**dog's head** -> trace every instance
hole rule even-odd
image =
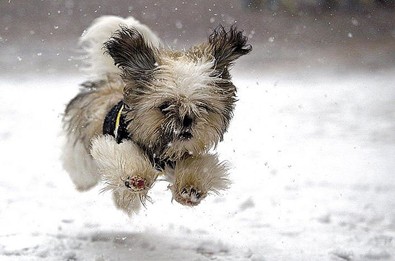
[[[128,129],[134,141],[157,157],[164,159],[177,160],[188,154],[199,154],[208,150],[217,144],[222,138],[227,129],[232,116],[236,97],[236,89],[231,80],[229,70],[234,61],[241,56],[247,54],[251,51],[251,46],[247,44],[247,38],[233,26],[227,31],[219,25],[209,37],[208,42],[195,46],[184,52],[152,48],[138,31],[124,27],[117,31],[110,40],[105,43],[105,47],[117,66],[122,70],[122,78],[125,83],[124,92],[124,100],[127,113]]]

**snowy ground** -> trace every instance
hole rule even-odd
[[[164,182],[158,182],[151,193],[154,203],[130,219],[113,207],[109,194],[100,194],[98,188],[83,194],[76,191],[59,161],[61,138],[61,115],[65,105],[78,91],[77,85],[84,80],[81,75],[13,78],[3,78],[0,84],[0,260],[272,260],[395,260],[395,93],[395,68],[387,66],[385,70],[370,71],[300,70],[296,74],[282,69],[275,73],[255,70],[251,76],[241,73],[235,74],[234,80],[239,89],[239,100],[235,116],[225,140],[218,149],[223,159],[227,159],[234,165],[231,172],[232,188],[222,195],[209,197],[197,208],[187,208],[171,201],[171,196]]]

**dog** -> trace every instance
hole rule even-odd
[[[111,191],[116,206],[130,215],[135,212],[150,199],[148,193],[160,175],[170,183],[168,187],[175,201],[185,206],[197,206],[209,193],[217,193],[228,188],[230,184],[227,163],[219,161],[217,154],[211,152],[223,138],[233,115],[236,99],[236,89],[231,80],[230,69],[235,60],[251,51],[252,47],[247,42],[248,38],[233,25],[228,31],[221,24],[208,36],[208,41],[183,51],[166,49],[156,35],[147,27],[132,17],[124,18],[112,16],[106,16],[96,19],[80,38],[80,43],[85,53],[85,70],[88,74],[88,81],[83,83],[80,93],[70,101],[66,107],[63,122],[66,140],[63,152],[63,165],[78,190],[85,191],[102,182],[104,191]]]

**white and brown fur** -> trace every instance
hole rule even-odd
[[[125,19],[112,16],[105,16],[96,20],[81,38],[81,43],[87,53],[87,70],[91,79],[81,91],[67,106],[64,118],[64,128],[67,134],[67,140],[64,151],[64,164],[77,188],[82,191],[95,186],[101,179],[104,183],[104,190],[112,190],[115,204],[129,214],[135,212],[148,196],[148,192],[159,175],[164,174],[170,183],[169,187],[174,200],[184,205],[195,206],[211,192],[216,193],[227,188],[229,184],[226,164],[219,161],[216,154],[209,153],[223,138],[233,114],[236,98],[236,87],[232,84],[229,69],[235,60],[251,51],[251,46],[246,44],[247,38],[233,26],[227,31],[221,26],[217,27],[209,37],[208,41],[184,51],[176,51],[163,48],[158,38],[149,28],[130,17]],[[103,135],[103,123],[108,112],[121,101],[125,104],[121,114],[125,119],[128,138],[119,142],[111,135]]]

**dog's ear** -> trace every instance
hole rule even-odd
[[[122,70],[122,76],[125,80],[144,81],[149,81],[152,77],[153,73],[157,67],[156,54],[156,50],[151,47],[145,40],[141,33],[134,29],[121,26],[121,29],[114,33],[114,35],[106,42],[104,44],[106,51],[114,60],[114,64]]]
[[[248,54],[252,50],[252,46],[247,43],[248,37],[244,36],[242,31],[237,30],[236,26],[231,26],[230,30],[226,31],[222,25],[219,25],[213,32],[209,37],[209,46],[211,54],[214,58],[214,69],[219,72],[227,72],[227,68],[237,59],[241,56]]]

